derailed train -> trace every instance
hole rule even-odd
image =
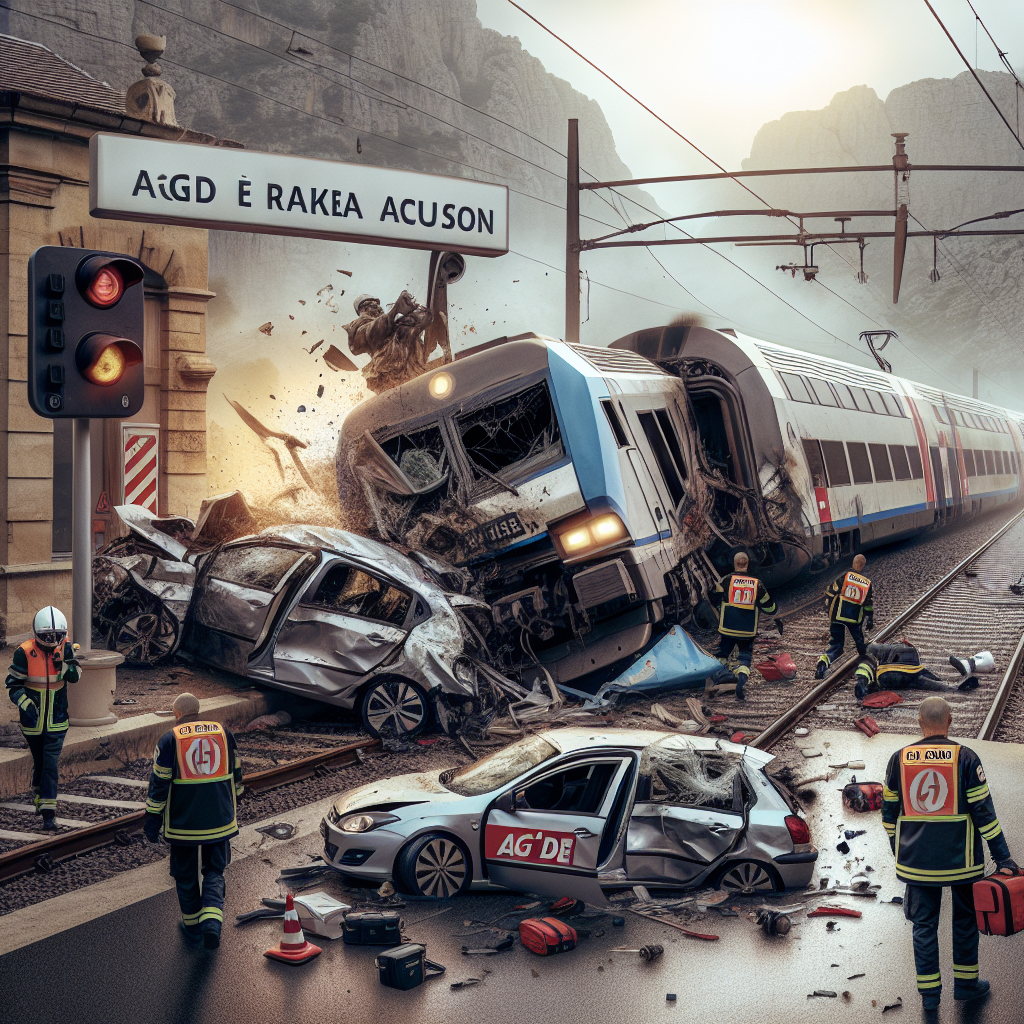
[[[821,569],[848,553],[909,536],[1016,499],[1020,495],[1024,415],[890,375],[742,336],[691,325],[642,330],[601,349],[530,335],[498,340],[460,354],[454,362],[359,404],[344,420],[337,455],[338,485],[345,508],[363,507],[369,526],[383,539],[423,551],[466,570],[479,594],[492,604],[494,633],[507,661],[548,674],[561,686],[589,693],[658,638],[664,624],[690,622],[714,581],[740,546],[752,555],[752,570],[771,587],[791,579],[809,567]]]

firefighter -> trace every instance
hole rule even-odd
[[[15,651],[6,681],[10,699],[19,708],[21,729],[31,752],[33,763],[32,789],[36,812],[42,816],[43,831],[56,831],[55,819],[57,798],[58,764],[69,722],[67,684],[78,682],[81,671],[73,647],[67,640],[67,620],[58,608],[47,606],[37,612],[33,620],[33,638],[21,644]]]
[[[830,619],[830,643],[826,652],[819,657],[815,671],[815,679],[823,679],[831,664],[843,653],[846,629],[850,632],[858,653],[862,659],[866,657],[867,651],[863,629],[874,630],[872,582],[862,574],[866,564],[866,556],[859,554],[853,558],[852,570],[837,577],[825,592],[825,603]]]
[[[174,878],[182,917],[180,927],[190,948],[216,949],[220,943],[225,889],[224,872],[230,860],[230,839],[237,835],[236,804],[243,791],[241,770],[232,733],[219,723],[200,720],[200,701],[191,693],[182,693],[174,700],[173,709],[177,725],[161,737],[154,752],[154,762],[149,784],[144,833],[151,842],[157,843],[162,825],[164,838],[170,845],[170,875]]]
[[[944,886],[952,889],[954,1000],[974,1000],[989,992],[989,981],[979,980],[978,950],[979,940],[972,886],[984,873],[983,837],[1001,875],[1018,872],[997,818],[981,761],[973,750],[948,739],[951,717],[950,707],[942,697],[926,697],[918,712],[923,738],[894,753],[888,763],[883,790],[882,820],[896,859],[896,876],[907,884],[903,913],[913,924],[913,941],[918,987],[925,1011],[939,1008],[941,984],[937,929]]]
[[[776,604],[762,583],[755,577],[749,575],[749,556],[741,551],[734,555],[733,563],[735,571],[721,579],[709,599],[719,614],[718,630],[720,641],[716,657],[727,668],[735,648],[738,663],[734,674],[737,680],[736,697],[738,701],[745,701],[745,688],[751,668],[754,641],[758,631],[759,613],[773,614],[776,610]]]

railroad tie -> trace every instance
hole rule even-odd
[[[34,814],[36,813],[35,805],[10,802],[0,803],[0,808]],[[77,819],[72,819],[60,817],[54,817],[56,824],[68,827],[77,828],[86,827],[90,822]]]

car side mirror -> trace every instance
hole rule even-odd
[[[495,805],[496,809],[500,810],[507,813],[514,813],[518,806],[517,794],[513,791],[508,791],[497,798]]]

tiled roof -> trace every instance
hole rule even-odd
[[[0,34],[0,90],[16,92],[83,105],[97,110],[118,114],[125,114],[125,99],[124,94],[97,80],[80,68],[60,57],[41,44]]]

